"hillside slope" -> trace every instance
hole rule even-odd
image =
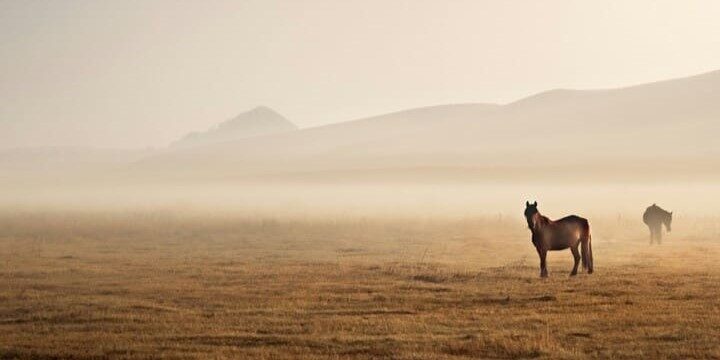
[[[539,171],[578,168],[577,172],[614,172],[619,176],[643,168],[658,172],[661,167],[685,171],[700,170],[706,172],[720,151],[713,138],[720,130],[720,88],[720,70],[696,76],[616,89],[598,90],[551,90],[505,105],[472,104],[446,105],[416,109],[331,125],[177,151],[170,151],[143,160],[135,168],[140,171],[151,169],[157,174],[163,173],[178,177],[272,176],[281,177],[285,174],[373,171],[395,169],[430,169],[434,172],[450,168],[493,169],[498,173],[504,168],[514,169],[516,173],[525,168]]]

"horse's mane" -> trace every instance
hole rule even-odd
[[[532,224],[529,224],[532,231],[536,231],[535,230],[543,227],[551,223],[551,220],[547,217],[543,215],[539,212],[536,212],[532,217],[531,222],[532,220]]]

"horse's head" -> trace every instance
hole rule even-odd
[[[668,212],[666,216],[663,219],[663,223],[665,226],[667,231],[670,232],[671,232],[672,217],[672,212]]]
[[[529,201],[526,201],[526,207],[524,213],[525,216],[528,223],[528,226],[531,230],[533,227],[532,221],[534,214],[538,213],[537,206],[537,201],[536,201],[532,204],[529,203]]]

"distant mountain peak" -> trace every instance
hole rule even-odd
[[[259,113],[266,112],[276,114],[278,113],[274,111],[274,110],[266,106],[262,105],[260,105],[246,112],[261,112]]]
[[[193,132],[186,135],[181,139],[173,143],[171,146],[176,147],[193,147],[237,140],[258,136],[268,135],[297,130],[298,127],[280,114],[267,106],[258,106],[248,111],[241,113],[235,117],[218,124],[206,131],[202,132]]]

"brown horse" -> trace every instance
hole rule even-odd
[[[665,225],[667,232],[671,232],[672,216],[672,212],[665,211],[665,210],[655,204],[647,208],[643,215],[643,222],[649,227],[650,233],[650,244],[653,244],[654,240],[657,240],[658,244],[661,244],[662,236],[662,225]]]
[[[562,250],[570,248],[574,259],[574,266],[569,276],[576,276],[579,263],[582,258],[582,266],[589,274],[593,273],[593,261],[590,230],[589,224],[586,219],[573,215],[554,221],[540,214],[537,208],[537,201],[532,204],[526,201],[526,208],[524,213],[530,230],[532,234],[532,242],[536,248],[540,258],[540,277],[547,277],[546,257],[547,251]],[[578,246],[581,248],[582,256],[578,250]]]

